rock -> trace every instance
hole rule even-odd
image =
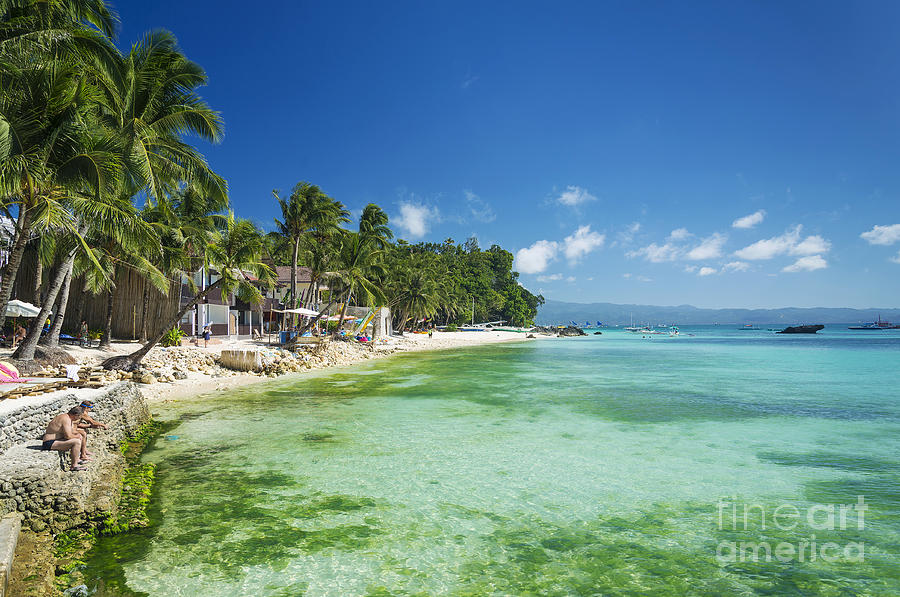
[[[180,370],[175,370],[173,373],[172,377],[176,380],[182,380],[187,379],[187,375],[184,371]]]
[[[150,372],[142,374],[138,381],[143,384],[153,384],[157,382],[157,378]]]

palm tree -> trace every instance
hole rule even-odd
[[[78,62],[49,61],[38,66],[0,68],[0,138],[0,198],[6,208],[15,207],[18,212],[15,235],[0,287],[0,325],[3,325],[5,310],[26,244],[36,230],[63,229],[73,233],[77,230],[76,221],[65,207],[72,197],[96,196],[114,190],[121,173],[121,162],[115,141],[97,122],[96,91],[88,77],[83,77],[84,65]]]
[[[59,264],[50,278],[45,299],[39,314],[32,322],[24,339],[12,357],[23,361],[33,359],[43,326],[66,280],[71,274],[77,255],[82,252],[99,272],[103,269],[94,252],[84,238],[89,229],[101,230],[108,234],[114,235],[134,229],[138,225],[135,208],[129,200],[119,196],[104,195],[100,197],[87,197],[75,194],[65,200],[66,213],[74,222],[74,233],[62,235],[57,241]]]
[[[160,250],[153,261],[158,270],[166,276],[170,284],[176,283],[180,292],[182,271],[195,271],[201,267],[203,250],[211,233],[226,221],[227,217],[220,212],[225,208],[219,198],[206,195],[193,186],[186,186],[169,195],[162,201],[144,207],[142,218],[152,226],[160,240]],[[145,284],[141,314],[141,341],[145,343],[156,330],[150,330],[150,284]]]
[[[262,295],[255,284],[260,284],[271,287],[274,280],[274,272],[261,261],[264,248],[264,236],[250,221],[234,219],[233,214],[229,214],[221,231],[210,233],[207,244],[203,247],[202,263],[204,267],[216,269],[220,277],[210,285],[203,289],[174,316],[168,325],[158,332],[138,350],[128,355],[109,358],[102,363],[106,369],[134,369],[163,336],[167,330],[177,326],[187,312],[206,298],[214,291],[221,292],[223,296],[235,293],[238,298],[248,303],[257,304],[262,301]]]
[[[130,49],[129,53],[118,61],[117,68],[102,80],[104,124],[116,133],[127,165],[126,186],[134,196],[143,190],[149,202],[161,201],[181,184],[187,181],[208,199],[217,202],[219,211],[228,208],[227,185],[221,177],[211,170],[202,154],[182,139],[187,134],[211,143],[222,141],[224,125],[220,114],[212,110],[195,91],[207,83],[207,76],[200,66],[186,58],[178,47],[174,35],[166,30],[149,32]]]
[[[294,187],[290,196],[287,200],[281,198],[277,191],[273,191],[282,213],[282,220],[275,220],[281,234],[291,241],[291,275],[290,306],[296,308],[300,300],[297,291],[297,269],[302,241],[306,240],[312,256],[313,273],[310,283],[311,294],[323,270],[317,268],[324,261],[315,257],[321,257],[321,251],[332,235],[339,230],[340,224],[349,221],[349,213],[340,202],[334,200],[323,192],[318,186],[305,182],[300,182]]]
[[[372,237],[368,237],[362,233],[346,232],[343,236],[339,254],[340,269],[331,279],[335,281],[340,281],[342,290],[338,295],[342,297],[342,306],[339,314],[338,329],[343,322],[347,306],[353,296],[359,305],[361,296],[365,298],[365,304],[371,307],[375,306],[376,302],[384,303],[386,299],[382,290],[377,281],[383,270],[379,262],[379,250],[372,247]]]
[[[430,317],[435,314],[439,301],[439,290],[438,286],[427,268],[412,264],[409,268],[401,273],[397,284],[396,305],[400,312],[398,328],[401,334],[409,318],[416,320],[423,317]]]
[[[96,294],[106,290],[107,294],[106,315],[100,345],[100,349],[107,350],[111,347],[112,324],[117,294],[116,278],[119,272],[125,267],[139,272],[151,284],[164,294],[168,292],[169,282],[165,275],[153,264],[162,257],[161,240],[155,229],[135,212],[133,216],[133,225],[111,231],[102,229],[89,230],[88,237],[95,252],[100,258],[103,270],[91,269],[86,276],[86,289]],[[131,195],[127,193],[120,198],[125,203],[130,204]]]

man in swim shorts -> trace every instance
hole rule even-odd
[[[107,425],[94,419],[88,414],[94,407],[93,401],[88,400],[84,400],[79,405],[83,410],[81,417],[75,424],[75,431],[82,440],[81,453],[81,461],[91,460],[93,453],[87,450],[87,429],[96,428],[108,429]]]
[[[69,450],[71,459],[71,471],[80,471],[85,469],[80,458],[82,446],[82,440],[75,430],[75,422],[80,420],[84,411],[83,407],[77,406],[64,413],[56,416],[49,424],[42,438],[42,449],[64,452]]]

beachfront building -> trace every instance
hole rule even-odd
[[[219,274],[215,269],[202,268],[190,276],[182,276],[181,281],[173,281],[167,294],[160,293],[138,272],[130,268],[119,268],[116,274],[115,289],[111,298],[106,290],[95,295],[87,290],[81,277],[74,279],[70,292],[63,331],[72,334],[77,333],[81,321],[85,320],[91,330],[103,330],[111,299],[113,307],[112,337],[119,340],[138,340],[146,333],[151,335],[170,322],[177,312],[193,298],[191,279],[195,288],[202,289],[217,281]],[[250,337],[253,332],[266,334],[283,328],[283,310],[290,306],[291,266],[274,266],[277,277],[274,289],[259,288],[265,297],[262,305],[250,305],[233,296],[213,291],[205,300],[186,313],[178,326],[189,336],[193,337],[201,334],[206,323],[210,324],[212,335],[222,337]],[[40,300],[34,298],[37,267],[36,251],[30,245],[23,256],[23,262],[14,284],[12,297],[39,304]],[[303,307],[317,310],[329,300],[329,288],[324,282],[313,288],[311,269],[299,266],[297,276],[297,291]],[[391,335],[389,309],[381,308],[368,329],[379,335]],[[356,307],[351,304],[346,313],[363,319],[368,312],[368,307]],[[337,302],[329,311],[333,317],[341,306]]]

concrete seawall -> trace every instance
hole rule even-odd
[[[134,383],[122,382],[97,390],[82,390],[77,393],[59,392],[41,397],[22,398],[0,402],[0,521],[0,575],[0,597],[4,595],[4,583],[11,577],[16,580],[12,563],[2,561],[9,545],[15,549],[21,519],[21,530],[56,533],[78,526],[116,510],[126,461],[118,446],[150,418],[146,401]],[[87,399],[94,401],[95,407],[91,414],[94,418],[107,424],[109,429],[93,429],[88,432],[88,448],[95,454],[84,471],[68,471],[68,455],[53,451],[42,451],[40,437],[51,419]]]
[[[262,361],[261,356],[258,350],[248,350],[222,350],[220,358],[220,362],[223,366],[233,370],[242,371],[260,371],[262,368]]]

